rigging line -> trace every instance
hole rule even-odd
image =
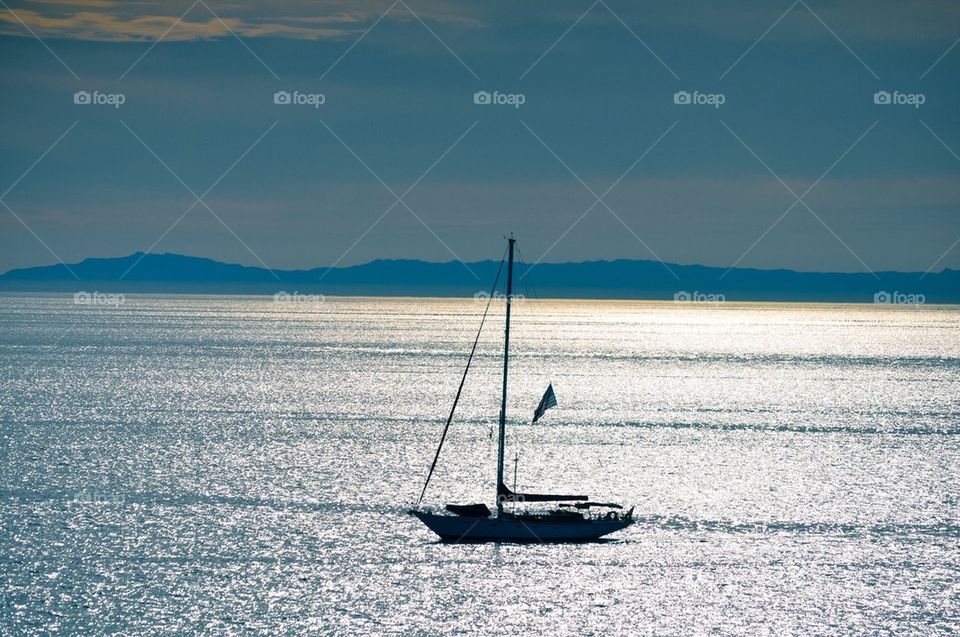
[[[538,303],[542,301],[531,278],[528,279],[525,274],[522,278],[524,282],[523,284],[526,291],[532,293],[531,295]],[[515,246],[520,258],[520,263],[529,266],[529,262],[527,262],[519,246]]]
[[[542,300],[539,295],[533,282],[533,277],[522,276],[521,278],[524,282],[524,288],[528,293],[532,292],[532,296],[536,301],[538,308],[543,306]],[[516,248],[520,258],[520,262],[527,265],[528,263],[518,245]],[[548,384],[552,386],[552,378],[548,373]]]
[[[475,352],[477,347],[484,323],[488,313],[491,303],[496,295],[496,291],[505,258],[506,250],[500,263],[492,290],[487,302],[478,330],[477,335],[472,347],[449,415],[442,433],[441,438],[421,493],[416,506],[420,505],[439,458],[440,453],[451,423]]]

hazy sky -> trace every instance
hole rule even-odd
[[[622,2],[446,2],[416,0],[340,2],[47,0],[9,3],[0,10],[0,201],[0,269],[141,251],[176,252],[278,268],[358,263],[381,257],[473,260],[500,257],[504,232],[516,232],[528,260],[661,259],[669,262],[848,271],[960,267],[960,2],[876,0],[861,2]],[[474,104],[476,91],[498,92],[503,104]],[[325,103],[274,104],[277,90],[307,102]],[[79,90],[106,104],[73,103]]]

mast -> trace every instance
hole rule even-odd
[[[503,485],[504,469],[505,434],[509,353],[510,322],[512,294],[514,252],[515,238],[511,235],[508,239],[509,248],[508,253],[508,263],[506,289],[506,308],[502,389],[502,397],[499,424],[497,479],[497,504],[498,514],[502,513],[503,503],[500,494],[501,485]]]

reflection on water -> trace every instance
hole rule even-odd
[[[638,523],[607,542],[584,545],[451,545],[438,543],[405,509],[419,492],[482,308],[472,300],[334,299],[310,303],[276,303],[272,298],[128,297],[118,306],[75,305],[69,296],[0,296],[0,484],[1,632],[188,632],[293,631],[655,634],[943,632],[960,624],[960,357],[957,307],[926,307],[529,301],[518,307],[514,325],[508,457],[519,452],[518,485],[559,491],[571,488],[637,505]],[[434,503],[492,500],[501,326],[494,321],[487,330],[427,499]],[[528,420],[549,381],[560,404],[534,427]]]

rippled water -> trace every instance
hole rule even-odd
[[[639,522],[606,542],[581,545],[452,545],[439,543],[405,511],[419,491],[483,308],[471,300],[329,299],[322,303],[277,303],[265,297],[127,297],[123,305],[75,305],[71,296],[0,295],[1,634],[68,633],[305,632],[375,633],[730,634],[946,633],[960,625],[960,317],[959,308],[765,304],[702,305],[634,302],[529,302],[518,305],[514,326],[508,458],[519,452],[518,485],[549,490],[580,490],[636,505]],[[502,323],[498,312],[488,329],[428,497],[431,502],[492,500]],[[535,426],[526,424],[546,384],[552,381],[561,405]]]

